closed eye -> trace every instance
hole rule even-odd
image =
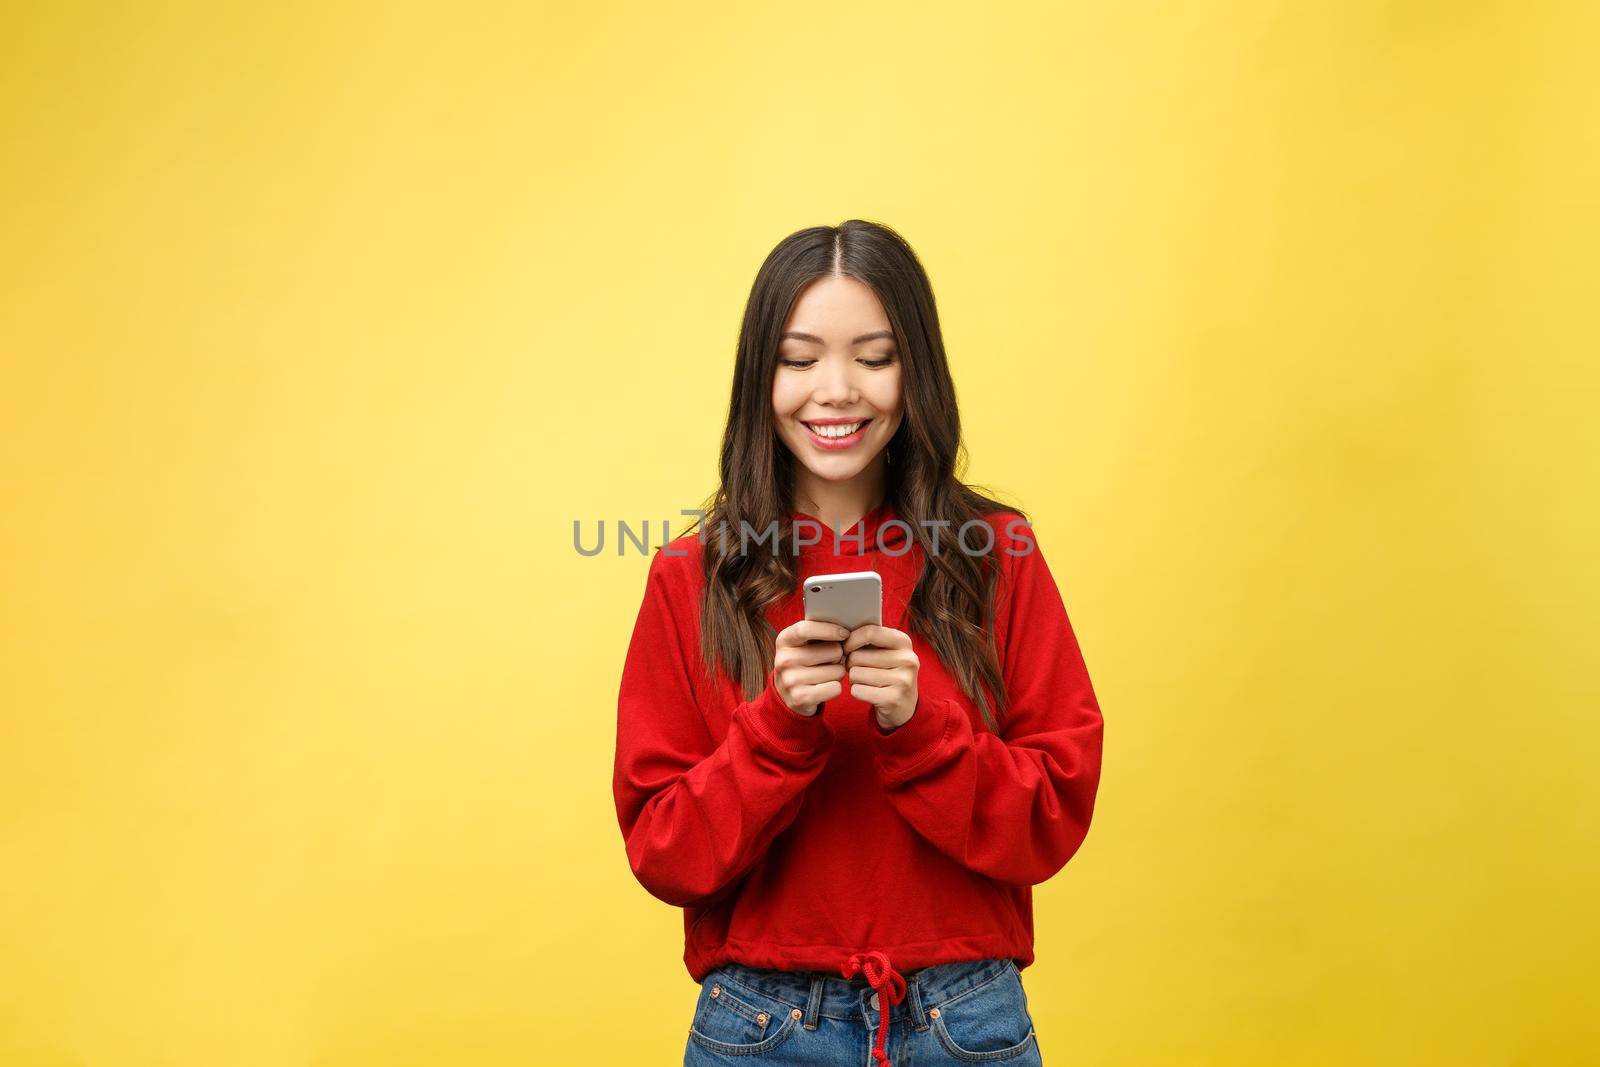
[[[863,359],[859,361],[865,366],[875,369],[881,369],[894,363],[896,358],[892,355],[884,358],[873,360]],[[817,361],[813,359],[785,359],[779,361],[784,365],[798,370],[802,370],[807,368]]]

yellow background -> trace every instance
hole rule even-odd
[[[1030,510],[1077,627],[1108,724],[1097,824],[1079,856],[1036,894],[1038,963],[1024,973],[1046,1063],[1088,1065],[1576,1064],[1594,1057],[1600,884],[1597,647],[1597,72],[1600,20],[1591,4],[1363,3],[550,6],[20,5],[1,16],[0,327],[0,1061],[12,1067],[677,1063],[696,992],[681,964],[681,916],[632,881],[609,794],[617,681],[647,568],[641,555],[578,557],[571,524],[672,519],[712,489],[739,312],[761,257],[793,229],[866,216],[904,231],[935,280],[976,481]]]

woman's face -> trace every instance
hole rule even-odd
[[[842,483],[859,475],[878,458],[898,428],[902,417],[901,359],[887,315],[872,289],[852,277],[828,276],[811,283],[797,299],[781,339],[772,396],[777,431],[788,448],[816,478]],[[824,436],[842,431],[852,431],[843,436]]]

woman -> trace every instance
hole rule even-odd
[[[1023,517],[956,479],[961,427],[929,282],[911,248],[890,228],[858,220],[796,232],[774,248],[757,275],[742,323],[718,489],[705,508],[699,536],[688,532],[654,554],[622,676],[613,789],[632,872],[654,896],[685,909],[685,963],[699,987],[684,1063],[860,1064],[869,1048],[878,1064],[1041,1060],[1019,972],[1033,962],[1031,888],[1059,871],[1086,838],[1101,769],[1102,716],[1059,592]],[[883,576],[882,623],[851,630],[803,618],[802,578],[865,569]]]

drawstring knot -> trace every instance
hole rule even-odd
[[[859,972],[864,972],[867,980],[879,998],[880,1023],[872,1054],[877,1063],[883,1067],[891,1067],[886,1051],[886,1045],[890,1008],[904,1000],[906,992],[905,978],[895,970],[883,952],[875,950],[852,955],[843,967],[841,973],[846,980],[852,978]]]

